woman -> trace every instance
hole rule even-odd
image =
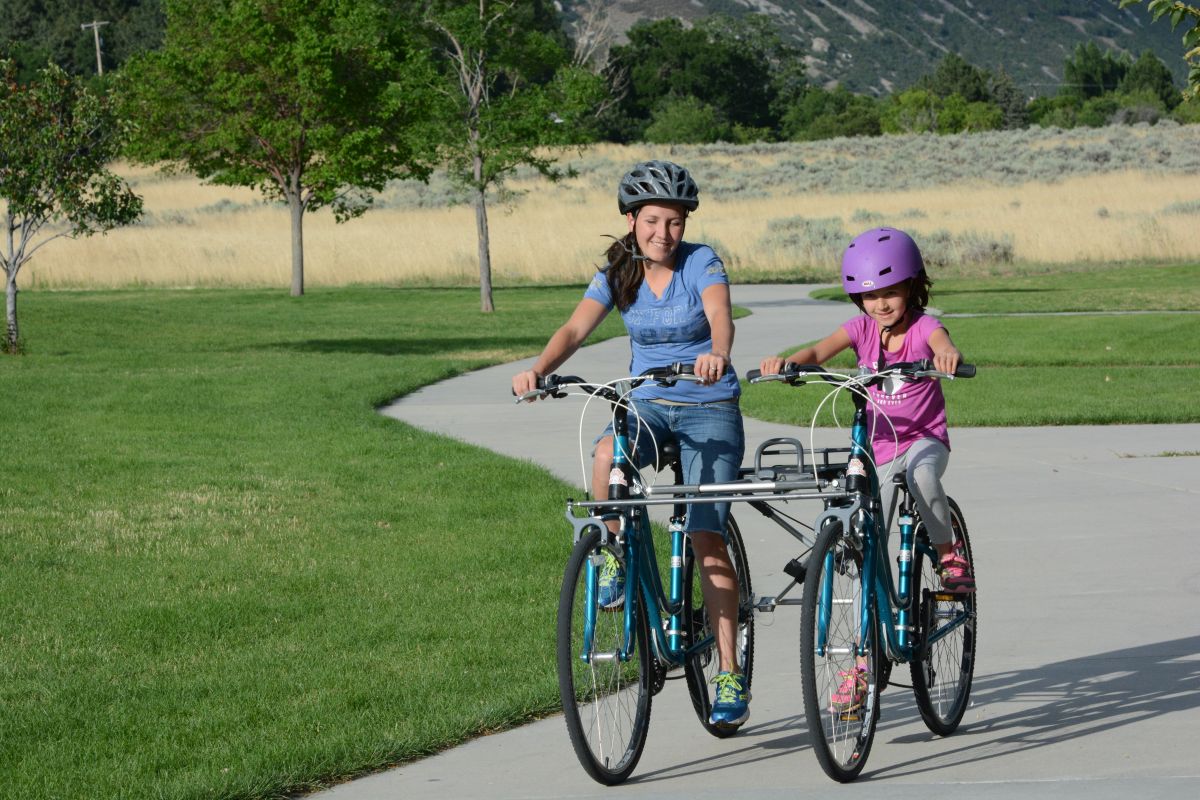
[[[568,321],[553,335],[532,368],[513,376],[512,387],[517,396],[536,389],[537,377],[555,372],[579,347],[615,306],[620,312],[630,336],[632,349],[631,375],[678,362],[692,363],[700,382],[681,382],[668,388],[648,381],[633,392],[634,421],[654,434],[637,436],[634,462],[640,466],[655,461],[654,443],[677,442],[685,484],[734,481],[744,453],[744,436],[738,400],[741,389],[729,358],[734,334],[728,280],[721,260],[709,246],[682,241],[688,215],[698,207],[698,188],[686,169],[667,161],[647,161],[623,176],[618,188],[618,206],[628,225],[628,234],[608,248],[606,266],[598,272]],[[699,565],[706,608],[715,625],[720,664],[710,722],[715,725],[736,729],[748,719],[750,694],[736,658],[738,584],[723,536],[729,504],[689,504],[686,526]],[[593,467],[593,496],[606,499],[614,446],[610,427],[597,439]],[[616,608],[624,601],[623,576],[613,563],[601,572],[601,603]]]

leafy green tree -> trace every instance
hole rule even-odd
[[[717,110],[694,97],[670,95],[660,106],[653,111],[651,124],[646,128],[645,137],[648,142],[659,144],[696,144],[729,141],[732,137],[731,125],[723,121]]]
[[[991,101],[989,89],[990,77],[989,73],[972,65],[956,53],[950,52],[939,62],[934,72],[918,81],[915,88],[925,89],[942,98],[946,98],[957,94],[969,103]]]
[[[625,87],[623,97],[605,123],[604,134],[615,141],[631,141],[642,137],[654,111],[667,95],[691,96],[714,109],[726,123],[748,129],[777,127],[779,115],[802,95],[805,84],[803,62],[798,51],[782,43],[776,31],[761,17],[733,18],[714,16],[686,29],[678,19],[670,18],[636,24],[627,32],[628,44],[612,47],[607,71],[612,82]]]
[[[957,93],[942,99],[937,112],[937,132],[943,134],[966,132],[974,132],[999,129],[1003,121],[1003,111],[996,105],[989,102],[978,101],[970,102]]]
[[[1200,95],[1200,7],[1175,0],[1148,0],[1147,7],[1155,21],[1168,14],[1173,30],[1184,23],[1188,23],[1182,39],[1185,50],[1184,57],[1189,66],[1187,98],[1193,99]],[[1119,8],[1123,8],[1140,3],[1144,0],[1120,0]]]
[[[1064,64],[1063,93],[1085,100],[1115,91],[1124,77],[1128,67],[1127,60],[1099,47],[1096,43],[1090,41],[1076,46],[1071,56],[1066,59]]]
[[[793,141],[809,141],[839,137],[873,136],[881,134],[879,101],[867,96],[854,94],[841,85],[831,91],[811,85],[799,100],[786,110],[780,123],[781,133],[785,139]]]
[[[1003,111],[993,103],[981,101],[970,102],[956,93],[944,98],[926,89],[914,88],[889,98],[881,113],[881,126],[885,133],[913,133],[934,132],[942,134],[999,129],[1003,121]]]
[[[1065,96],[1060,94],[1053,96],[1039,96],[1030,101],[1027,107],[1030,123],[1043,127],[1071,128],[1075,126],[1078,109],[1082,105],[1078,98]]]
[[[433,6],[424,22],[433,33],[445,79],[443,89],[453,108],[443,135],[442,148],[452,178],[471,189],[476,218],[482,312],[493,312],[492,272],[487,214],[487,193],[520,166],[531,166],[551,181],[563,176],[547,147],[583,143],[587,137],[585,118],[604,96],[604,82],[586,69],[571,65],[571,50],[552,7],[541,0],[506,2],[499,0],[445,0]]]
[[[1115,93],[1110,92],[1099,96],[1090,98],[1079,107],[1076,117],[1076,124],[1088,127],[1103,127],[1113,123],[1116,119],[1117,113],[1121,105]]]
[[[394,179],[427,176],[432,156],[432,135],[429,126],[432,74],[419,44],[405,37],[406,26],[375,0],[166,0],[168,25],[164,48],[133,60],[127,68],[129,115],[138,123],[129,152],[135,160],[147,163],[166,162],[170,169],[184,169],[216,184],[253,187],[289,206],[291,226],[292,296],[304,293],[303,215],[328,205],[340,222],[361,214],[370,205],[370,194]]]
[[[1163,62],[1151,51],[1144,51],[1130,66],[1118,87],[1118,92],[1127,95],[1145,94],[1151,96],[1167,110],[1173,110],[1182,100],[1182,95],[1175,85],[1171,72]]]
[[[936,131],[938,124],[938,115],[941,103],[936,94],[924,89],[914,88],[891,96],[881,112],[881,126],[884,133],[920,133]]]
[[[41,247],[59,237],[95,234],[133,221],[141,214],[142,200],[117,176],[106,167],[120,152],[124,128],[109,97],[89,91],[78,78],[72,77],[55,65],[46,66],[31,82],[19,82],[15,62],[0,60],[0,198],[3,202],[4,244],[0,257],[5,276],[6,300],[6,325],[0,351],[14,353],[22,347],[17,315],[18,273]]]
[[[1011,130],[1024,128],[1028,123],[1029,115],[1025,96],[1018,88],[1012,78],[1004,69],[1000,68],[990,79],[990,95],[992,100],[1001,111],[1001,129]]]
[[[763,124],[775,124],[791,106],[802,99],[809,86],[803,51],[783,40],[776,24],[770,16],[762,14],[731,16],[724,14],[715,14],[699,20],[695,26],[709,34],[711,39],[748,52],[758,61],[765,64],[768,77],[768,101],[767,114],[759,120]]]

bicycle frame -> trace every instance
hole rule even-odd
[[[886,517],[882,514],[880,485],[868,432],[866,414],[867,398],[856,390],[852,393],[855,409],[851,431],[852,446],[847,471],[847,491],[855,495],[847,506],[830,505],[818,519],[817,530],[831,521],[840,521],[847,534],[861,530],[863,538],[863,582],[868,596],[862,598],[857,655],[866,655],[871,624],[877,624],[886,655],[894,662],[909,662],[917,657],[914,633],[915,597],[912,591],[913,579],[914,549],[919,547],[925,556],[936,561],[936,552],[927,541],[916,542],[913,501],[906,487],[899,490]],[[822,586],[818,625],[818,653],[824,656],[832,600],[830,586]],[[888,562],[888,542],[891,518],[899,509],[899,545],[898,568],[895,577]],[[961,612],[927,635],[926,643],[935,642],[969,619],[969,614]]]
[[[683,635],[685,534],[683,530],[683,507],[678,502],[669,527],[671,554],[669,587],[664,589],[654,548],[649,518],[644,507],[623,501],[638,500],[641,493],[637,471],[629,456],[631,452],[628,434],[628,409],[620,402],[614,406],[614,454],[609,485],[609,502],[568,503],[567,519],[575,526],[576,541],[590,528],[599,528],[602,538],[611,534],[604,522],[616,518],[620,525],[619,534],[626,542],[626,576],[624,615],[624,648],[615,656],[624,662],[632,659],[636,645],[635,626],[637,603],[643,601],[658,658],[672,665],[682,664],[690,653],[712,645],[712,635],[685,648]],[[595,656],[592,650],[596,610],[595,596],[598,580],[595,563],[589,562],[586,570],[587,592],[587,609],[585,613],[582,659],[586,661]],[[623,511],[605,513],[598,517],[576,518],[570,511],[575,506],[594,509],[625,507]],[[667,611],[668,619],[665,626],[660,609]]]

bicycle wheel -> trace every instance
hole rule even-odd
[[[862,610],[867,594],[863,583],[861,539],[844,536],[842,524],[834,521],[823,528],[809,557],[801,619],[801,665],[805,713],[811,742],[819,763],[828,776],[842,783],[855,779],[867,761],[877,723],[880,661],[874,608],[871,612],[864,657],[857,657]],[[847,696],[839,693],[847,679],[856,689]],[[860,683],[856,684],[858,668],[864,669]]]
[[[575,545],[566,568],[560,598],[557,632],[557,652],[560,693],[570,740],[580,763],[593,779],[608,786],[620,783],[630,775],[642,753],[647,736],[651,707],[651,649],[648,624],[640,596],[635,604],[634,625],[635,647],[630,661],[620,661],[615,654],[625,648],[624,614],[621,610],[607,611],[597,607],[591,613],[595,623],[589,653],[585,641],[585,621],[588,614],[588,563],[597,575],[607,550],[624,563],[624,556],[617,544],[601,545],[599,532],[593,531]],[[595,600],[594,586],[590,596]]]
[[[913,573],[918,576],[914,591],[919,591],[921,599],[918,615],[918,653],[910,665],[915,698],[922,718],[929,729],[939,735],[949,735],[956,730],[968,705],[974,670],[976,641],[976,594],[950,594],[938,592],[940,582],[936,572],[937,562],[918,549]],[[952,498],[949,502],[955,541],[961,541],[971,564],[975,564],[962,512]],[[938,630],[963,616],[965,621],[940,636]],[[927,641],[930,636],[938,637],[932,642]]]
[[[751,582],[745,546],[733,516],[728,515],[726,527],[729,554],[738,580],[739,606],[736,645],[738,662],[746,679],[747,690],[751,685],[754,650],[754,626]],[[703,727],[711,734],[719,738],[728,738],[740,729],[713,725],[710,721],[712,698],[711,682],[719,671],[720,665],[715,641],[708,646],[692,653],[685,662],[685,673],[689,691],[695,711]],[[688,547],[684,577],[685,595],[684,623],[688,634],[688,646],[709,637],[713,634],[701,592],[699,568]]]

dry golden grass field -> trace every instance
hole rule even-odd
[[[909,137],[769,145],[670,147],[604,145],[561,155],[560,163],[579,172],[555,185],[523,172],[508,183],[516,198],[489,206],[494,280],[497,286],[536,283],[583,283],[591,274],[611,235],[625,232],[615,206],[615,185],[624,169],[645,158],[670,158],[691,168],[701,186],[701,206],[689,223],[687,239],[712,243],[731,267],[734,280],[807,279],[831,277],[841,245],[857,232],[881,223],[902,226],[919,238],[940,235],[950,250],[944,259],[947,272],[1033,270],[1053,265],[1200,259],[1200,180],[1200,126],[1161,125],[1154,127]],[[265,203],[252,190],[206,185],[188,176],[165,176],[151,167],[118,166],[144,198],[146,215],[140,224],[90,238],[56,241],[39,251],[20,277],[23,288],[158,286],[287,286],[291,274],[287,209]],[[469,285],[478,281],[474,211],[440,175],[430,185],[396,184],[364,216],[339,225],[326,210],[305,217],[306,282],[309,287],[348,284]]]

